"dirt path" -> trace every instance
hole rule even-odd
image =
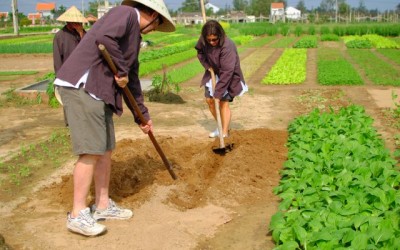
[[[386,87],[321,87],[316,84],[316,51],[308,51],[309,58],[306,84],[297,86],[267,86],[259,84],[262,78],[283,51],[277,48],[249,80],[250,91],[245,96],[235,99],[231,106],[233,114],[232,134],[228,142],[234,143],[234,150],[224,156],[215,155],[211,149],[215,144],[214,140],[207,138],[208,132],[216,127],[203,100],[203,90],[198,87],[199,76],[184,84],[180,94],[185,104],[164,104],[147,102],[155,127],[155,135],[178,176],[178,180],[172,180],[146,135],[141,134],[128,112],[121,117],[115,117],[118,145],[113,155],[112,196],[118,203],[134,210],[135,216],[127,221],[105,221],[108,231],[103,237],[87,238],[70,233],[65,228],[65,215],[72,205],[72,172],[74,160],[49,176],[43,176],[42,181],[36,184],[29,195],[21,196],[16,195],[11,199],[0,199],[0,210],[2,217],[0,232],[5,238],[7,243],[16,249],[201,249],[272,249],[274,245],[268,231],[269,218],[277,211],[278,199],[273,194],[273,187],[279,183],[279,172],[286,158],[287,126],[293,118],[318,106],[340,106],[352,103],[364,105],[371,116],[377,120],[376,125],[391,146],[394,132],[383,122],[381,110],[392,103],[382,102],[394,88]],[[22,143],[29,144],[49,136],[49,131],[63,127],[62,109],[51,109],[42,105],[28,108],[0,108],[0,152],[2,156],[19,149]],[[52,71],[51,56],[0,55],[0,70],[27,70]],[[11,82],[0,82],[0,90],[7,89]]]

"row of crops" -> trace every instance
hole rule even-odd
[[[279,212],[273,216],[270,226],[277,249],[396,249],[400,244],[400,196],[399,189],[400,175],[396,167],[396,162],[385,148],[383,143],[372,126],[372,119],[366,115],[362,107],[351,106],[336,113],[321,113],[317,110],[307,115],[296,118],[289,127],[289,154],[282,173],[282,179],[275,192],[282,200],[279,207]],[[240,53],[250,51],[241,61],[245,79],[251,78],[277,51],[282,52],[268,72],[262,72],[263,76],[260,84],[303,84],[307,77],[307,63],[310,49],[316,50],[317,82],[322,85],[362,85],[366,79],[374,84],[400,86],[400,26],[387,24],[376,25],[318,26],[297,25],[293,26],[254,23],[256,24],[223,24],[228,34],[238,46]],[[171,33],[155,33],[144,36],[143,40],[149,41],[150,46],[142,49],[139,59],[141,63],[139,76],[147,77],[162,69],[163,65],[169,66],[168,77],[175,83],[184,83],[204,71],[197,59],[194,47],[200,33],[200,26],[195,27],[178,27],[177,32]],[[52,33],[43,35],[0,40],[0,53],[52,53]],[[331,48],[320,45],[326,41],[337,44]]]
[[[282,200],[277,213],[271,217],[270,228],[277,249],[397,249],[400,245],[400,175],[396,160],[392,158],[384,143],[372,125],[373,119],[367,116],[363,107],[353,105],[339,110],[337,113],[331,112],[322,113],[317,109],[309,114],[296,118],[288,127],[289,136],[288,141],[288,158],[281,173],[281,181],[274,191]]]
[[[265,47],[276,49],[283,48],[284,50],[280,58],[262,80],[262,84],[302,84],[306,78],[307,48],[320,48],[320,43],[327,41],[344,43],[348,49],[344,51],[323,48],[318,50],[318,82],[323,85],[335,85],[339,84],[354,85],[364,84],[357,70],[361,70],[374,84],[391,85],[400,85],[400,74],[395,66],[383,59],[380,55],[397,65],[400,61],[400,39],[396,37],[387,37],[376,34],[362,34],[374,31],[382,34],[384,29],[388,34],[396,33],[398,26],[387,25],[353,26],[345,26],[319,27],[320,36],[310,34],[299,37],[293,36],[269,36],[267,30],[271,28],[285,30],[299,28],[286,26],[272,26],[268,24],[256,23],[248,24],[223,24],[228,34],[239,47],[241,52],[249,48],[256,48]],[[150,46],[142,50],[139,58],[141,65],[139,73],[141,77],[148,76],[162,69],[164,65],[168,67],[184,62],[181,67],[174,67],[169,73],[172,81],[176,83],[182,83],[192,78],[203,71],[201,66],[195,59],[197,54],[193,48],[200,33],[200,26],[195,27],[178,27],[176,32],[168,34],[157,32],[144,36],[144,40],[149,41]],[[22,37],[0,40],[0,53],[52,53],[52,41],[55,34],[45,34],[43,35]],[[271,55],[271,51],[256,53],[249,58],[258,65],[252,65],[252,69],[246,69],[246,78],[250,77],[263,62]],[[358,69],[354,68],[353,64],[359,65]],[[342,37],[337,34],[347,34]],[[365,48],[362,50],[352,48]],[[309,30],[314,26],[308,26]],[[356,35],[346,35],[351,33]]]

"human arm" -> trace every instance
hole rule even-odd
[[[235,71],[236,62],[238,59],[235,45],[230,39],[225,39],[225,42],[221,49],[219,59],[220,60],[219,64],[220,66],[218,70],[218,78],[219,76],[218,84],[216,85],[214,97],[220,100],[224,94],[229,87]]]
[[[197,43],[195,47],[195,48],[197,52],[197,57],[199,61],[206,70],[209,70],[211,67],[207,59],[207,57],[205,51],[205,47],[204,43],[203,43],[201,38],[200,38]]]
[[[138,57],[139,49],[133,49],[131,45],[127,44],[126,41],[131,41],[133,37],[139,37],[135,40],[139,40],[140,35],[139,26],[137,15],[134,9],[130,7],[119,6],[111,10],[105,15],[100,29],[97,29],[97,33],[90,33],[90,35],[94,35],[97,44],[103,44],[107,49],[117,69],[117,73],[115,75],[119,77],[123,77],[127,76],[131,65],[130,61]]]
[[[130,100],[130,97],[125,94],[123,96],[125,102],[132,113],[134,117],[135,122],[139,125],[147,124],[150,119],[150,115],[148,109],[145,105],[144,102],[144,98],[140,82],[137,73],[138,66],[136,63],[133,68],[130,72],[129,74],[130,80],[126,87],[129,91],[131,95],[131,97],[135,100]],[[135,103],[137,104],[137,108],[136,109],[134,105]],[[135,112],[137,111],[138,109],[140,113]]]
[[[60,40],[60,34],[62,33],[57,33],[54,38],[53,41],[53,60],[54,72],[57,73],[57,72],[60,68],[63,62],[63,52],[62,54],[63,48],[62,50],[63,43],[61,38]],[[63,32],[61,29],[59,32]]]

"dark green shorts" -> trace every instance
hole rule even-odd
[[[113,120],[113,111],[101,100],[96,100],[85,91],[82,87],[78,89],[66,87],[58,87],[68,122],[72,141],[73,152],[77,155],[87,154],[98,155],[102,155],[107,151],[115,149],[115,134]]]

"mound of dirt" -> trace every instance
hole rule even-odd
[[[287,151],[284,145],[287,138],[287,132],[264,129],[256,129],[245,131],[233,131],[227,142],[235,144],[233,150],[224,156],[216,154],[211,150],[216,141],[210,140],[201,141],[188,137],[162,137],[156,138],[173,167],[178,179],[173,181],[150,140],[146,139],[125,139],[118,142],[112,161],[111,197],[121,204],[134,209],[136,215],[128,222],[106,222],[109,229],[108,233],[92,242],[83,240],[82,237],[67,232],[65,228],[65,218],[60,214],[65,214],[72,206],[73,183],[71,174],[64,176],[61,182],[55,183],[43,189],[17,208],[26,212],[23,217],[7,218],[19,227],[6,234],[16,240],[21,231],[31,236],[29,246],[35,249],[57,246],[62,249],[67,248],[72,249],[86,247],[92,248],[106,242],[112,242],[125,249],[188,249],[197,245],[192,237],[208,237],[214,234],[217,226],[231,221],[235,216],[235,208],[249,207],[262,201],[276,200],[271,189],[278,184],[278,172],[286,158]],[[260,232],[264,234],[268,231],[266,220],[258,221],[266,227]],[[17,242],[19,246],[29,247],[24,242]],[[164,241],[151,241],[156,236]],[[35,224],[41,227],[30,232]],[[145,239],[145,243],[137,243],[138,239]],[[40,222],[32,222],[40,218]],[[164,231],[172,226],[171,230]],[[126,241],[118,241],[126,238]]]

